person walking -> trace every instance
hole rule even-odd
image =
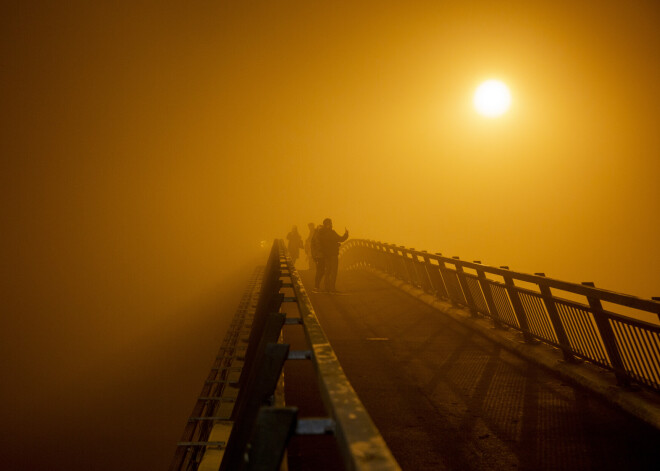
[[[315,288],[311,291],[316,292],[320,292],[320,284],[325,272],[325,260],[321,248],[319,234],[323,226],[318,224],[314,231],[310,245],[311,254],[315,265]]]
[[[312,242],[316,229],[315,224],[310,222],[308,225],[309,232],[308,236],[305,241],[304,248],[305,252],[308,262],[309,270],[314,269],[315,265],[314,258],[312,254]]]
[[[317,260],[317,271],[315,279],[315,288],[318,292],[320,288],[320,281],[325,275],[325,287],[328,292],[333,293],[337,292],[335,287],[337,275],[339,248],[341,243],[348,239],[349,234],[347,228],[341,237],[337,232],[333,230],[331,218],[326,218],[323,222],[323,226],[314,234],[317,239],[322,261],[320,268]]]
[[[303,248],[303,243],[302,238],[298,232],[297,226],[293,226],[291,232],[287,235],[288,243],[288,250],[294,266],[299,256],[300,249]]]

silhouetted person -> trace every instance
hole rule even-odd
[[[308,223],[309,234],[305,241],[304,249],[308,260],[309,270],[311,270],[315,267],[315,263],[314,258],[312,254],[312,241],[316,228],[314,223]]]
[[[322,270],[317,260],[317,271],[315,279],[315,288],[319,290],[321,278],[325,275],[325,287],[328,292],[336,292],[335,286],[337,274],[339,248],[340,244],[348,238],[348,232],[345,228],[344,236],[340,236],[332,227],[332,219],[326,218],[323,222],[323,226],[319,229],[315,235],[318,241],[322,258]]]
[[[320,289],[320,282],[325,272],[325,261],[323,255],[319,236],[320,232],[323,227],[322,225],[318,225],[315,229],[310,244],[310,248],[316,271],[315,274],[315,287],[314,292],[318,292]]]
[[[300,249],[303,248],[303,243],[302,238],[298,232],[297,226],[293,226],[291,232],[287,235],[288,243],[288,250],[294,266],[299,256]]]

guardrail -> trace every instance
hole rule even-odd
[[[591,283],[576,284],[545,277],[544,273],[528,274],[512,271],[505,266],[499,268],[483,265],[479,261],[469,262],[400,246],[367,240],[353,239],[342,245],[340,263],[343,268],[368,267],[387,273],[457,306],[467,308],[472,316],[484,316],[491,319],[496,327],[506,326],[520,331],[528,342],[541,341],[560,348],[566,361],[573,362],[584,359],[612,371],[622,386],[636,382],[660,393],[660,304],[657,297],[649,300],[597,288]]]
[[[254,271],[209,373],[196,400],[170,465],[170,471],[191,471],[207,469],[217,469],[224,452],[231,424],[230,420],[235,403],[238,383],[244,362],[244,357],[255,311],[258,302],[264,268],[258,266]]]
[[[223,395],[229,390],[234,391],[235,402],[226,416],[218,414],[217,405],[208,409],[205,417],[214,424],[212,430],[193,441],[193,434],[187,431],[170,470],[219,469],[223,471],[250,470],[279,470],[289,441],[293,435],[334,435],[344,469],[360,471],[396,471],[400,468],[347,379],[327,338],[320,325],[300,277],[287,254],[283,240],[275,240],[263,276],[260,293],[251,321],[251,327],[245,351],[231,354],[241,362],[240,378],[224,377],[213,381],[227,383]],[[281,382],[284,363],[289,360],[313,361],[315,378],[327,417],[300,417],[296,404],[283,405]],[[286,326],[302,326],[307,348],[302,350],[291,350],[289,344],[282,342],[286,335]],[[283,303],[287,303],[286,313],[279,311]],[[201,413],[198,406],[193,414]],[[226,442],[217,438],[227,436]],[[215,454],[211,458],[207,454],[211,451]]]

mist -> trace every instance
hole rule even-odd
[[[230,4],[139,2],[20,2],[3,8],[0,46],[4,67],[2,86],[2,372],[3,426],[0,459],[12,469],[161,469],[166,466],[253,268],[267,259],[260,242],[284,237],[294,223],[305,237],[307,224],[331,216],[338,231],[348,228],[351,236],[372,239],[573,281],[594,281],[596,286],[644,297],[660,296],[660,254],[657,239],[660,204],[657,111],[660,106],[658,7],[650,1],[575,4],[571,2],[332,2],[326,5],[291,1]],[[478,83],[493,76],[508,83],[514,100],[510,112],[494,121],[477,116],[470,100]]]

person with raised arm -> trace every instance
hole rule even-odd
[[[327,292],[334,293],[338,293],[335,286],[337,276],[339,248],[341,243],[348,239],[349,234],[347,228],[342,236],[333,230],[332,220],[329,217],[323,220],[323,226],[317,230],[314,236],[316,239],[320,254],[320,258],[317,261],[317,270],[315,278],[315,292],[319,292],[321,279],[325,276],[325,286]]]

